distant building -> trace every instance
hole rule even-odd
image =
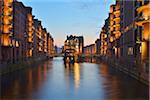
[[[92,45],[88,45],[84,47],[84,54],[88,56],[88,55],[92,55],[96,54],[96,48],[95,44],[90,44]]]
[[[47,32],[46,28],[43,28],[43,27],[40,20],[36,19],[34,19],[34,26],[33,31],[34,29],[33,38],[33,45],[34,43],[33,48],[34,48],[33,51],[33,57],[43,57],[48,56],[50,55],[51,57],[53,50],[54,46],[53,45],[53,39],[51,35]]]
[[[58,48],[55,44],[54,49],[55,47],[54,54],[58,54]]]
[[[64,52],[72,52],[73,54],[80,55],[83,53],[84,40],[83,36],[77,36],[69,35],[71,36],[67,36],[67,38],[64,43]]]
[[[48,35],[47,38],[47,43],[48,53],[47,51],[48,56],[53,57],[55,51],[53,50],[55,49],[54,46],[54,40],[50,33],[46,34]]]
[[[55,46],[55,54],[61,54],[62,52],[62,48]]]

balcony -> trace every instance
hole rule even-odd
[[[12,3],[10,2],[6,2],[8,1],[4,2],[4,6],[11,7],[12,7]]]
[[[3,19],[3,24],[6,25],[11,25],[12,24],[12,20],[11,17],[9,17],[5,16]]]
[[[11,7],[5,6],[3,10],[4,11],[4,15],[12,15],[13,9]]]
[[[118,10],[114,12],[115,17],[119,17],[120,15],[120,10]]]
[[[142,12],[146,10],[150,10],[150,4],[146,4],[148,5],[143,5],[141,6],[137,9],[138,13]]]
[[[12,0],[4,0],[4,2],[12,3],[14,1]]]
[[[9,34],[11,32],[12,26],[10,25],[4,25],[3,28],[3,33]]]
[[[115,24],[114,27],[115,30],[113,31],[119,31],[120,29],[120,24]]]
[[[114,21],[119,21],[120,23],[120,17],[116,17],[115,16]]]
[[[121,33],[119,32],[115,34],[115,38],[118,39],[119,39],[119,38],[121,35]]]
[[[111,36],[109,40],[111,42],[113,42],[115,40],[114,36]]]
[[[9,36],[10,35],[6,35],[4,33],[1,37],[1,42],[2,46],[3,46],[7,47],[11,45],[11,40]]]
[[[28,27],[32,28],[33,24],[30,22],[29,24],[28,22]]]
[[[44,45],[40,42],[37,44],[40,46]]]
[[[139,26],[143,26],[144,23],[150,23],[150,16],[146,17],[143,16],[139,17],[136,19],[136,24]]]
[[[34,42],[33,41],[33,40],[30,36],[28,39],[29,44],[30,43]]]

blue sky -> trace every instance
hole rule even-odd
[[[104,24],[104,20],[108,17],[109,8],[110,4],[112,4],[116,1],[114,0],[19,0],[21,1],[27,6],[31,6],[33,9],[33,13],[35,16],[37,18],[42,21],[42,24],[52,35],[54,37],[55,45],[62,46],[67,35],[73,34],[74,35],[82,35],[84,36],[85,44],[86,45],[94,43],[95,40],[99,37],[99,33],[100,29],[103,25]]]

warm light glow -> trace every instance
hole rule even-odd
[[[32,37],[33,32],[32,25],[33,27],[32,18],[32,14],[28,14],[28,42],[33,42],[33,35]]]
[[[130,47],[128,49],[128,55],[133,55],[133,49],[134,48]]]
[[[3,33],[9,33],[10,31],[10,26],[8,25],[3,25]]]
[[[115,23],[118,24],[120,23],[120,17],[118,17],[114,19]]]
[[[118,39],[120,36],[120,32],[119,32],[115,34],[115,38]]]
[[[118,52],[117,48],[115,46],[115,56],[117,56],[117,52]]]
[[[138,13],[145,11],[144,15],[145,14],[148,14],[149,13],[150,5],[150,4],[146,4],[148,5],[143,5],[141,6],[137,9]]]
[[[5,3],[12,3],[14,1],[12,0],[4,0]]]
[[[30,49],[29,52],[29,57],[32,57],[32,49]]]
[[[104,38],[107,38],[107,36],[108,35],[104,34]]]
[[[11,40],[10,36],[12,35],[11,28],[12,30],[12,18],[13,20],[12,15],[13,12],[12,5],[13,0],[4,0],[3,5],[3,18],[2,22],[3,26],[2,31],[3,33],[1,37],[1,42],[3,46],[9,46],[13,45],[11,44]]]
[[[114,37],[110,37],[110,42],[113,42],[114,39],[112,38]]]
[[[142,13],[142,17],[141,15],[138,22],[137,20],[137,24],[141,26],[145,23],[149,22],[150,24],[150,11],[149,13],[150,9],[150,4],[145,5],[141,6],[137,9],[138,13]]]
[[[146,23],[142,26],[144,27],[142,34],[143,32],[142,37],[143,39],[149,41],[150,39],[150,23]]]
[[[5,16],[3,18],[3,24],[7,24],[7,25],[11,23],[10,20],[11,22],[12,18],[13,17]]]
[[[142,13],[142,16],[139,17],[136,23],[138,26],[142,26],[143,27],[142,36],[141,53],[141,57],[142,61],[148,59],[149,55],[149,47],[150,33],[150,27],[149,29],[150,25],[150,11],[149,13],[150,9],[150,4],[146,4],[148,5],[143,5],[141,6],[137,9],[138,13]]]
[[[118,10],[114,12],[115,17],[119,17],[120,15],[120,10]]]
[[[142,42],[141,46],[141,50],[142,54],[141,52],[142,60],[143,60],[147,59],[149,56],[148,52],[149,54],[149,46],[147,42],[145,41],[143,42]]]
[[[20,42],[16,41],[16,47],[19,47],[19,43]]]
[[[4,7],[12,7],[12,4],[13,0],[4,0]]]
[[[30,14],[28,14],[28,21],[31,22],[32,20],[32,15]]]
[[[32,42],[32,38],[28,38],[28,42]]]
[[[11,44],[11,42],[10,37],[6,34],[7,35],[3,34],[1,37],[1,42],[3,46],[10,46]]]
[[[75,84],[75,88],[79,88],[80,82],[80,68],[78,63],[75,63],[74,66],[74,78]]]

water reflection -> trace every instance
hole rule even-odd
[[[121,90],[120,92],[119,86],[119,84],[120,86],[119,81],[115,75],[114,76],[112,72],[112,74],[110,77],[110,73],[108,65],[104,63],[101,63],[100,65],[99,72],[100,70],[100,75],[103,79],[102,83],[104,87],[103,86],[104,90],[108,90],[104,92],[109,95],[109,97],[108,95],[109,100],[113,99],[114,100],[120,100],[121,97],[120,96]]]
[[[84,62],[95,63],[96,63],[96,59],[94,59],[91,57],[85,57],[87,58],[83,59]]]
[[[1,97],[6,99],[9,100],[19,98],[32,98],[33,94],[33,91],[37,90],[44,81],[46,81],[46,77],[48,68],[48,64],[47,62],[44,64],[40,64],[36,66],[38,67],[34,66],[31,66],[32,68],[25,69],[24,71],[19,71],[5,75],[1,76]]]
[[[79,65],[80,64],[76,63],[74,65],[74,78],[75,88],[79,88],[80,82],[80,70]]]
[[[22,71],[17,71],[13,73],[8,74],[1,77],[1,98],[5,100],[5,99],[9,100],[14,99],[14,100],[18,99],[35,100],[51,100],[49,99],[56,100],[110,100],[131,99],[135,100],[139,99],[148,100],[149,91],[148,90],[148,86],[146,86],[137,81],[122,73],[117,70],[110,67],[106,64],[102,63],[96,65],[97,59],[89,58],[88,60],[87,57],[83,63],[76,63],[72,64],[68,63],[64,63],[62,58],[54,58],[54,60],[52,61],[46,61],[40,64],[35,64],[26,69]],[[89,61],[90,63],[87,62]]]
[[[30,68],[28,72],[27,71],[28,79],[27,88],[27,92],[30,98],[32,95],[33,85],[33,81],[32,70]]]
[[[65,74],[67,75],[65,75],[67,82],[69,82],[69,80],[72,76],[73,73],[74,82],[74,86],[77,90],[79,88],[80,84],[80,65],[77,63],[65,63]],[[68,85],[69,85],[70,84],[68,84]]]

